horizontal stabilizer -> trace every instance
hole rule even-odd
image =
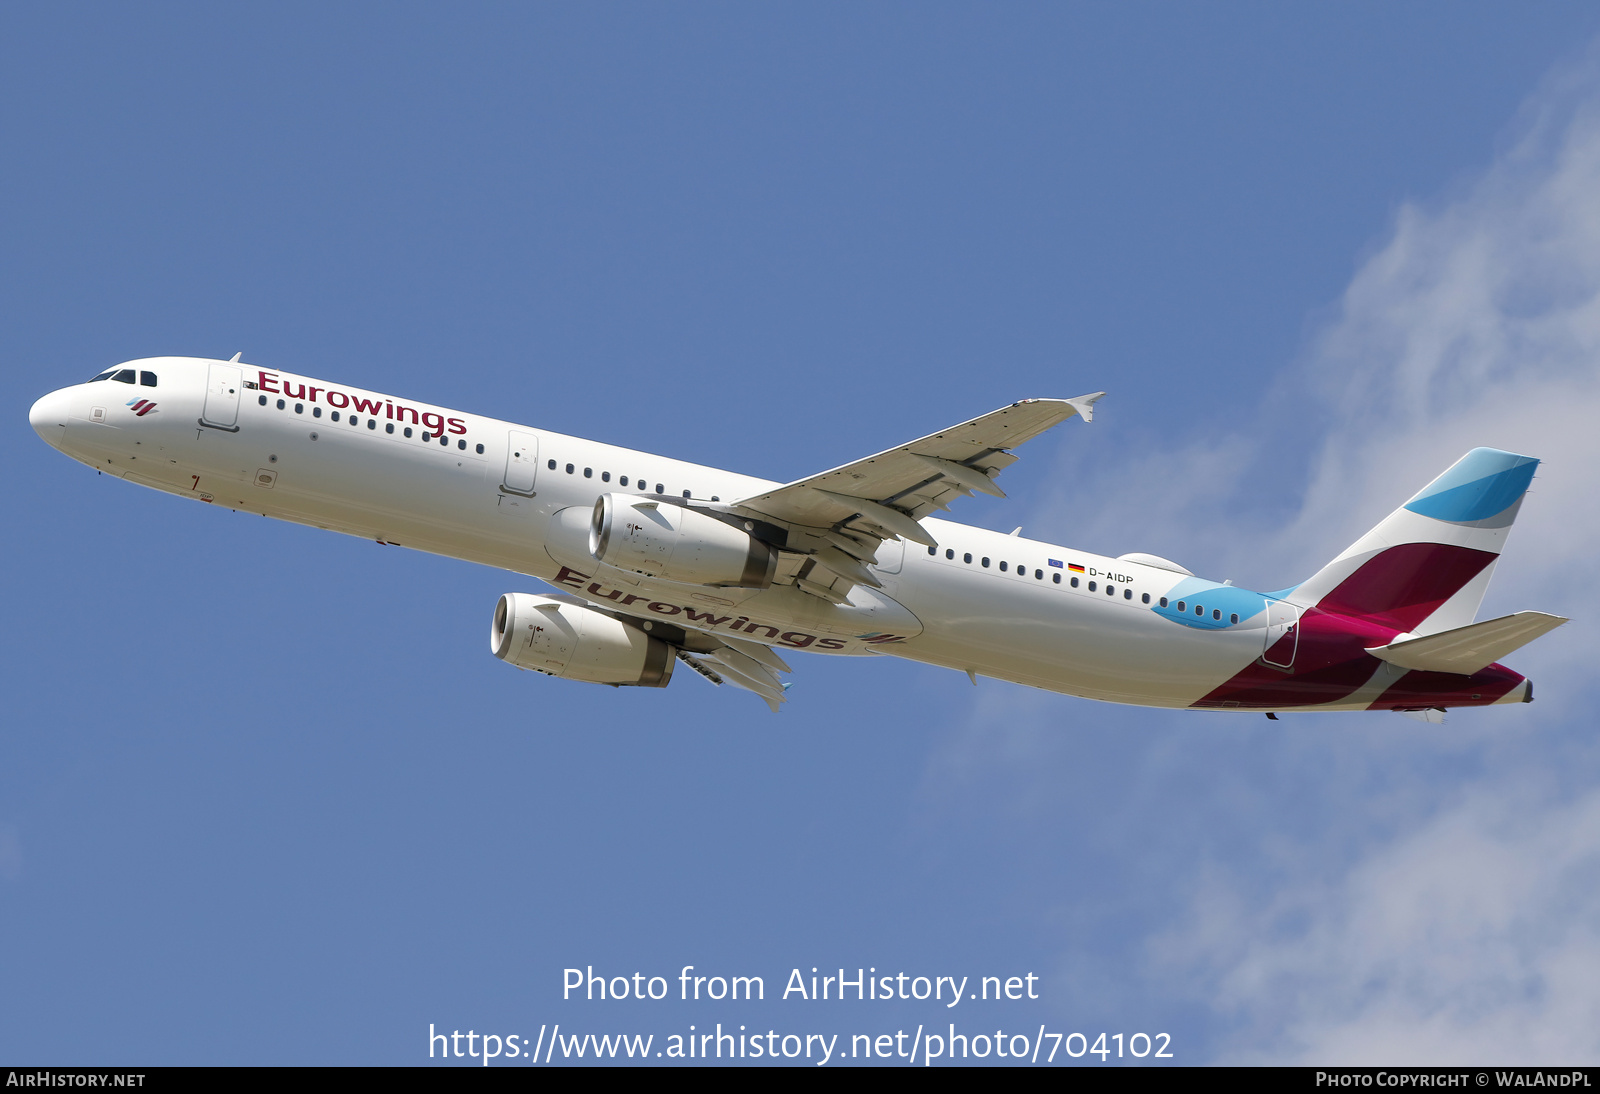
[[[1405,669],[1472,675],[1546,633],[1567,622],[1566,618],[1533,611],[1525,611],[1424,637],[1407,639],[1367,650],[1373,656]]]

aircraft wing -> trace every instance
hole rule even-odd
[[[937,543],[918,521],[957,498],[979,492],[1005,497],[993,478],[1018,458],[1009,450],[1075,415],[1091,421],[1093,404],[1106,393],[1099,392],[1072,399],[1027,399],[876,455],[729,504],[727,511],[788,527],[790,546],[813,555],[812,563],[792,578],[804,590],[840,604],[854,583],[879,584],[867,569],[882,541],[898,537],[932,547]],[[818,563],[830,573],[814,573]]]

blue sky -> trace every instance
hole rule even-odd
[[[1169,1033],[1180,1061],[1596,1060],[1600,766],[1584,701],[1595,640],[1592,588],[1595,369],[1600,331],[1600,12],[1589,5],[1419,5],[611,6],[7,6],[0,14],[0,381],[14,425],[0,434],[10,506],[0,813],[0,1058],[39,1063],[424,1063],[427,1025],[533,1036],[541,1024],[665,1035],[718,1021],[800,1032],[876,1033],[951,1020],[1020,1029]],[[1304,577],[1468,448],[1489,443],[1546,458],[1484,612],[1539,608],[1577,621],[1518,655],[1540,702],[1423,726],[1388,715],[1239,718],[1114,708],[885,659],[800,658],[785,712],[684,676],[665,691],[596,689],[514,673],[485,649],[494,598],[532,580],[189,504],[92,475],[45,447],[24,423],[32,399],[119,360],[168,353],[229,357],[246,359],[777,479],[800,477],[1025,397],[1110,391],[1090,428],[1073,422],[1023,448],[1002,502],[974,498],[956,517],[1105,551],[1154,550],[1211,576],[1271,589]],[[561,1002],[563,967],[672,976],[684,965],[781,984],[792,967],[1040,977],[1040,998],[958,1016],[923,1004],[841,1008]]]

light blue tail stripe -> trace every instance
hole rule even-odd
[[[1540,461],[1535,458],[1479,447],[1470,452],[1405,505],[1408,511],[1439,520],[1461,523],[1485,520],[1504,511],[1517,502],[1526,491]]]
[[[1263,611],[1267,600],[1262,594],[1233,586],[1225,586],[1205,579],[1190,577],[1182,580],[1167,593],[1165,607],[1152,607],[1151,611],[1173,622],[1195,628],[1216,630],[1232,626],[1232,616],[1237,614],[1241,624]],[[1176,606],[1181,599],[1186,608],[1181,613]],[[1220,621],[1212,618],[1212,611],[1220,612]],[[1193,614],[1196,607],[1205,609],[1202,615]]]

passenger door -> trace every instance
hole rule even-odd
[[[237,366],[225,363],[212,363],[209,368],[208,380],[203,410],[199,421],[200,425],[236,433],[239,429],[237,420],[242,384],[242,370]]]

